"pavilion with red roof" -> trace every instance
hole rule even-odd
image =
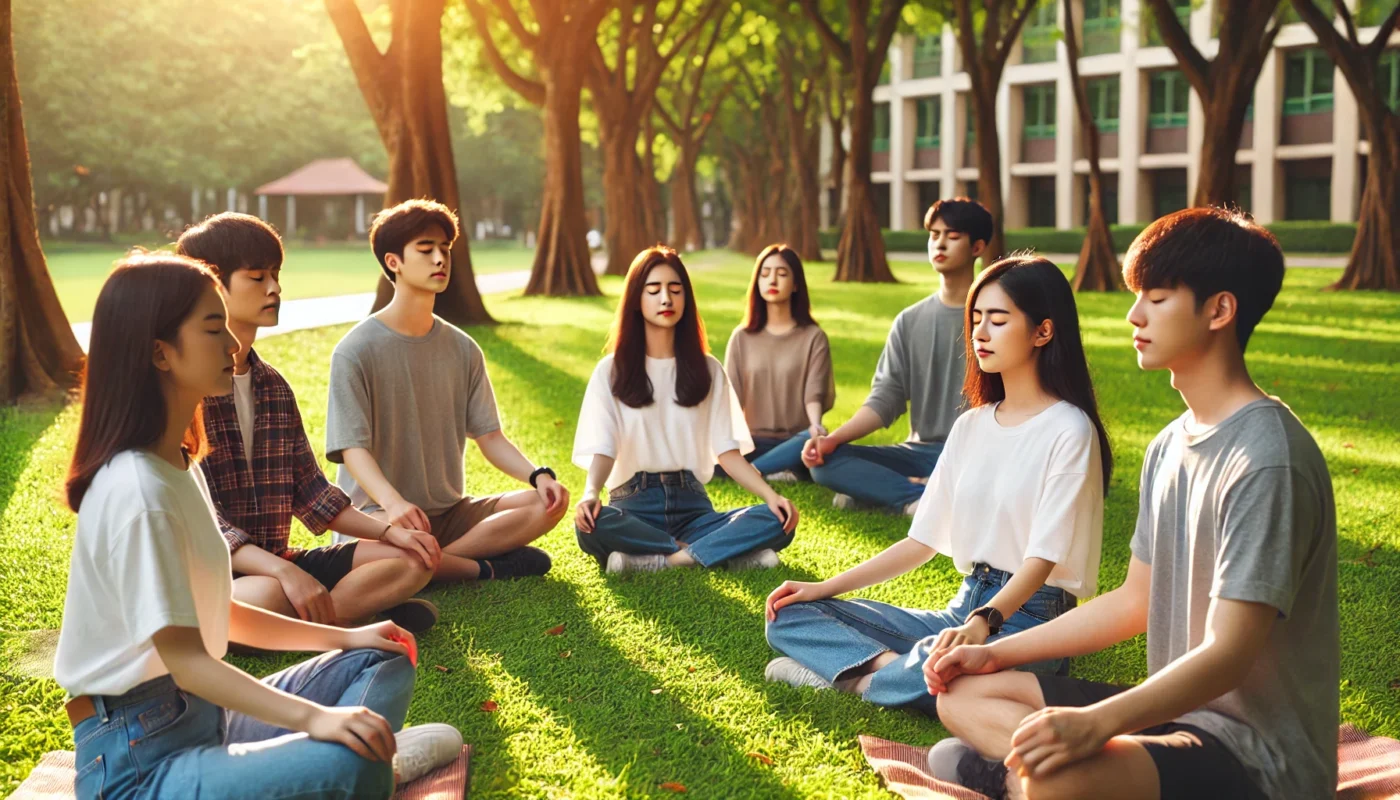
[[[255,192],[259,199],[259,216],[266,220],[268,196],[281,196],[286,198],[287,220],[285,229],[286,235],[296,235],[296,196],[333,197],[353,197],[355,202],[354,219],[355,232],[363,235],[366,231],[365,197],[369,196],[374,198],[377,205],[382,205],[383,197],[388,188],[387,184],[368,174],[353,159],[347,158],[315,160],[285,176],[259,187]]]

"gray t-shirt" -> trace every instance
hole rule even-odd
[[[1241,685],[1180,719],[1216,735],[1243,764],[1268,797],[1319,798],[1334,796],[1337,779],[1337,733],[1339,717],[1339,643],[1336,523],[1332,488],[1325,460],[1310,434],[1286,406],[1272,398],[1252,402],[1209,430],[1193,434],[1186,429],[1186,415],[1170,424],[1149,446],[1142,470],[1140,512],[1131,547],[1134,557],[1151,565],[1151,589],[1147,635],[1148,670],[1152,675],[1203,642],[1209,600],[1219,598],[1267,604],[1280,611],[1267,643]]]
[[[876,367],[871,390],[865,404],[878,414],[886,428],[890,426],[908,409],[910,413],[910,442],[944,442],[964,406],[962,391],[965,375],[964,308],[946,306],[934,295],[905,309],[897,316]]]
[[[446,510],[464,497],[464,460],[466,441],[501,429],[494,395],[479,345],[465,333],[435,317],[432,329],[423,337],[409,337],[394,331],[372,316],[354,327],[335,347],[331,361],[326,451],[328,460],[340,464],[336,481],[361,511],[376,511],[379,507],[361,489],[343,463],[342,450],[363,447],[373,455],[386,478],[404,498],[431,515]]]

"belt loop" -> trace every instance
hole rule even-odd
[[[103,696],[94,694],[91,698],[97,715],[101,720],[104,725],[110,721],[109,712]]]

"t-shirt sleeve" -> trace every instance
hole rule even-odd
[[[1076,566],[1067,562],[1076,543],[1102,533],[1093,531],[1097,511],[1102,505],[1101,473],[1094,467],[1096,433],[1090,425],[1061,435],[1052,451],[1048,474],[1036,503],[1024,558],[1041,558],[1064,568]],[[1083,580],[1085,576],[1075,575],[1076,579]]]
[[[754,446],[744,413],[738,399],[723,370],[711,356],[710,360],[712,384],[709,400],[710,444],[715,457],[730,450],[739,450],[742,455],[753,451]]]
[[[903,362],[902,327],[907,317],[902,313],[894,322],[876,367],[871,390],[865,404],[879,416],[885,427],[889,427],[905,413],[908,404],[907,373],[908,365]]]
[[[743,329],[736,329],[731,335],[726,347],[724,363],[725,373],[734,389],[736,395],[742,395],[743,345],[741,339]]]
[[[572,458],[573,464],[585,470],[590,469],[593,455],[601,455],[616,459],[618,452],[618,440],[621,428],[620,412],[610,387],[610,358],[597,365],[586,388],[576,430]]]
[[[466,428],[467,436],[473,439],[499,430],[501,425],[493,388],[486,366],[483,352],[474,341],[470,341],[466,365],[468,382],[468,395],[466,411]]]
[[[824,332],[818,331],[810,348],[806,370],[803,403],[819,402],[823,412],[829,411],[834,405],[835,391],[829,344]]]
[[[1139,494],[1139,511],[1130,545],[1131,554],[1144,564],[1152,564],[1154,547],[1152,527],[1153,523],[1151,510],[1153,478],[1160,451],[1160,441],[1154,441],[1149,447],[1145,455],[1140,475]]]
[[[371,449],[373,444],[372,412],[368,380],[357,358],[344,354],[333,352],[330,369],[326,426],[326,458],[333,463],[343,463],[342,452],[347,449],[360,448]]]
[[[953,505],[953,493],[960,470],[959,460],[963,445],[961,432],[966,426],[965,420],[971,412],[967,412],[956,420],[926,486],[910,526],[908,536],[941,553],[950,554],[952,547],[952,532],[949,528],[948,518]]]
[[[1301,574],[1318,540],[1320,506],[1314,489],[1292,466],[1266,467],[1246,474],[1227,487],[1221,502],[1215,572],[1211,593],[1213,598],[1265,603],[1278,609],[1285,618],[1289,615],[1297,592]]]
[[[179,517],[162,510],[145,510],[133,519],[114,539],[107,555],[107,570],[119,595],[123,598],[132,642],[145,642],[161,629],[172,626],[199,627],[200,623],[190,581],[190,575],[183,544],[188,536]]]

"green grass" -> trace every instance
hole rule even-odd
[[[319,244],[287,242],[283,277],[283,298],[289,300],[373,291],[381,271],[367,244]],[[114,262],[126,252],[125,248],[111,244],[44,243],[48,266],[61,302],[71,322],[89,322],[100,289]],[[476,243],[471,250],[475,274],[485,274],[531,269],[532,252],[514,244]],[[152,241],[147,246],[156,247],[161,243]]]
[[[769,657],[760,613],[762,599],[780,580],[822,578],[867,558],[906,534],[903,519],[832,510],[829,492],[811,485],[781,486],[804,513],[799,533],[774,572],[681,571],[647,576],[603,577],[563,524],[542,541],[555,558],[555,570],[543,580],[433,590],[444,619],[422,639],[422,667],[409,721],[444,721],[457,725],[476,748],[472,797],[666,797],[660,782],[679,781],[698,797],[888,797],[860,757],[859,733],[925,744],[944,736],[943,728],[915,714],[878,709],[849,696],[768,685],[761,675]],[[1400,618],[1400,535],[1395,492],[1400,476],[1400,296],[1320,291],[1335,270],[1291,270],[1283,294],[1250,345],[1255,380],[1287,401],[1314,433],[1332,469],[1339,517],[1342,639],[1342,717],[1380,735],[1400,736]],[[0,595],[0,768],[0,795],[12,788],[44,751],[72,747],[57,684],[16,674],[31,632],[60,626],[74,519],[57,499],[77,420],[76,407],[38,406],[0,412]],[[567,463],[581,394],[600,351],[620,283],[608,277],[606,299],[566,300],[488,297],[498,327],[471,330],[486,352],[508,435],[537,461],[555,466],[566,485],[579,492],[584,474]],[[1129,295],[1080,295],[1086,342],[1118,461],[1106,509],[1101,587],[1115,587],[1125,575],[1142,452],[1152,436],[1183,409],[1165,374],[1138,371],[1124,320]],[[831,285],[827,264],[813,267],[814,310],[832,340],[839,398],[828,422],[843,421],[859,406],[893,315],[934,288],[930,269],[896,264],[902,285]],[[328,353],[347,328],[343,326],[270,339],[259,350],[288,377],[298,394],[312,443],[323,442]],[[713,350],[720,352],[740,317],[749,261],[726,253],[691,258]],[[938,608],[948,601],[960,578],[943,558],[863,595],[900,604]],[[1140,639],[1075,662],[1074,675],[1132,683],[1145,677],[1144,644]],[[472,451],[467,464],[468,486],[475,494],[514,488]],[[731,482],[717,482],[710,489],[720,509],[753,502]],[[239,663],[259,675],[292,661],[240,658]],[[896,441],[908,430],[902,422],[871,440]],[[479,710],[487,699],[500,705],[494,714]],[[544,633],[559,623],[567,626],[560,637]],[[312,541],[298,526],[297,543]]]

